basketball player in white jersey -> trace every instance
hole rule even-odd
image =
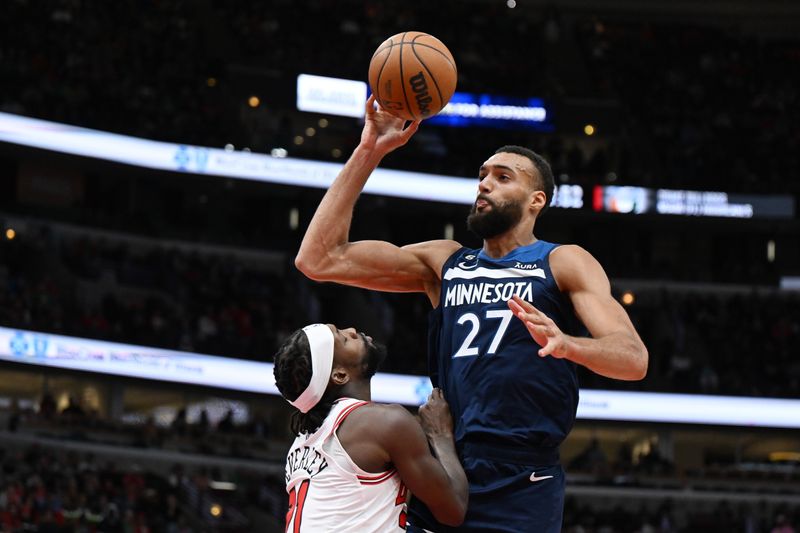
[[[292,418],[292,429],[297,436],[286,458],[286,489],[290,497],[285,529],[288,533],[327,532],[380,533],[405,530],[407,501],[410,493],[424,502],[440,522],[455,526],[462,523],[467,508],[468,488],[466,476],[457,457],[453,436],[453,424],[448,405],[437,388],[419,411],[419,422],[402,406],[371,403],[370,381],[387,352],[369,337],[352,329],[341,330],[332,325],[314,324],[293,333],[281,347],[275,357],[274,374],[279,391],[297,409]]]

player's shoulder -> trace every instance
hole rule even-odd
[[[396,404],[370,403],[364,405],[355,411],[351,417],[355,416],[363,424],[370,426],[375,432],[382,433],[393,431],[401,431],[408,428],[408,424],[417,424],[414,416],[403,406]]]
[[[595,260],[594,258],[589,252],[579,245],[573,244],[559,244],[554,246],[549,255],[551,264],[554,262],[566,262]]]
[[[558,284],[562,291],[568,291],[582,288],[588,284],[592,284],[599,280],[607,284],[607,279],[603,268],[594,256],[582,247],[574,244],[565,244],[559,246],[552,251],[549,258],[550,268]]]
[[[412,253],[431,268],[438,272],[447,260],[455,253],[464,247],[456,241],[447,239],[439,239],[410,244],[402,247],[403,249]]]

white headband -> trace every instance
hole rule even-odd
[[[308,339],[311,353],[312,373],[309,385],[299,397],[290,403],[305,414],[316,405],[322,397],[327,388],[330,378],[333,363],[334,345],[334,336],[330,328],[324,324],[313,324],[302,328]]]

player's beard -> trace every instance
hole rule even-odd
[[[492,208],[483,213],[478,212],[476,205],[478,199],[473,205],[467,218],[467,225],[468,229],[482,239],[490,239],[506,232],[517,224],[521,220],[523,213],[522,203],[511,200],[500,204],[497,204],[484,197],[479,196],[478,198],[488,202]]]
[[[362,365],[364,371],[363,376],[368,379],[376,374],[380,366],[387,357],[387,348],[382,344],[371,341],[366,341],[366,353]]]

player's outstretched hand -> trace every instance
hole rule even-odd
[[[537,309],[530,303],[515,295],[508,302],[509,307],[517,318],[522,321],[534,340],[541,348],[537,353],[543,357],[549,355],[558,358],[564,358],[567,354],[567,338],[552,319]]]
[[[449,406],[443,395],[442,391],[438,388],[434,388],[430,394],[425,404],[420,407],[419,412],[420,423],[427,437],[430,439],[443,436],[452,437],[453,431],[453,421]]]
[[[361,145],[366,148],[375,150],[384,155],[401,146],[405,145],[419,128],[420,121],[413,121],[406,126],[406,121],[391,114],[376,104],[376,100],[374,94],[369,97],[366,103],[365,125],[361,137]]]

